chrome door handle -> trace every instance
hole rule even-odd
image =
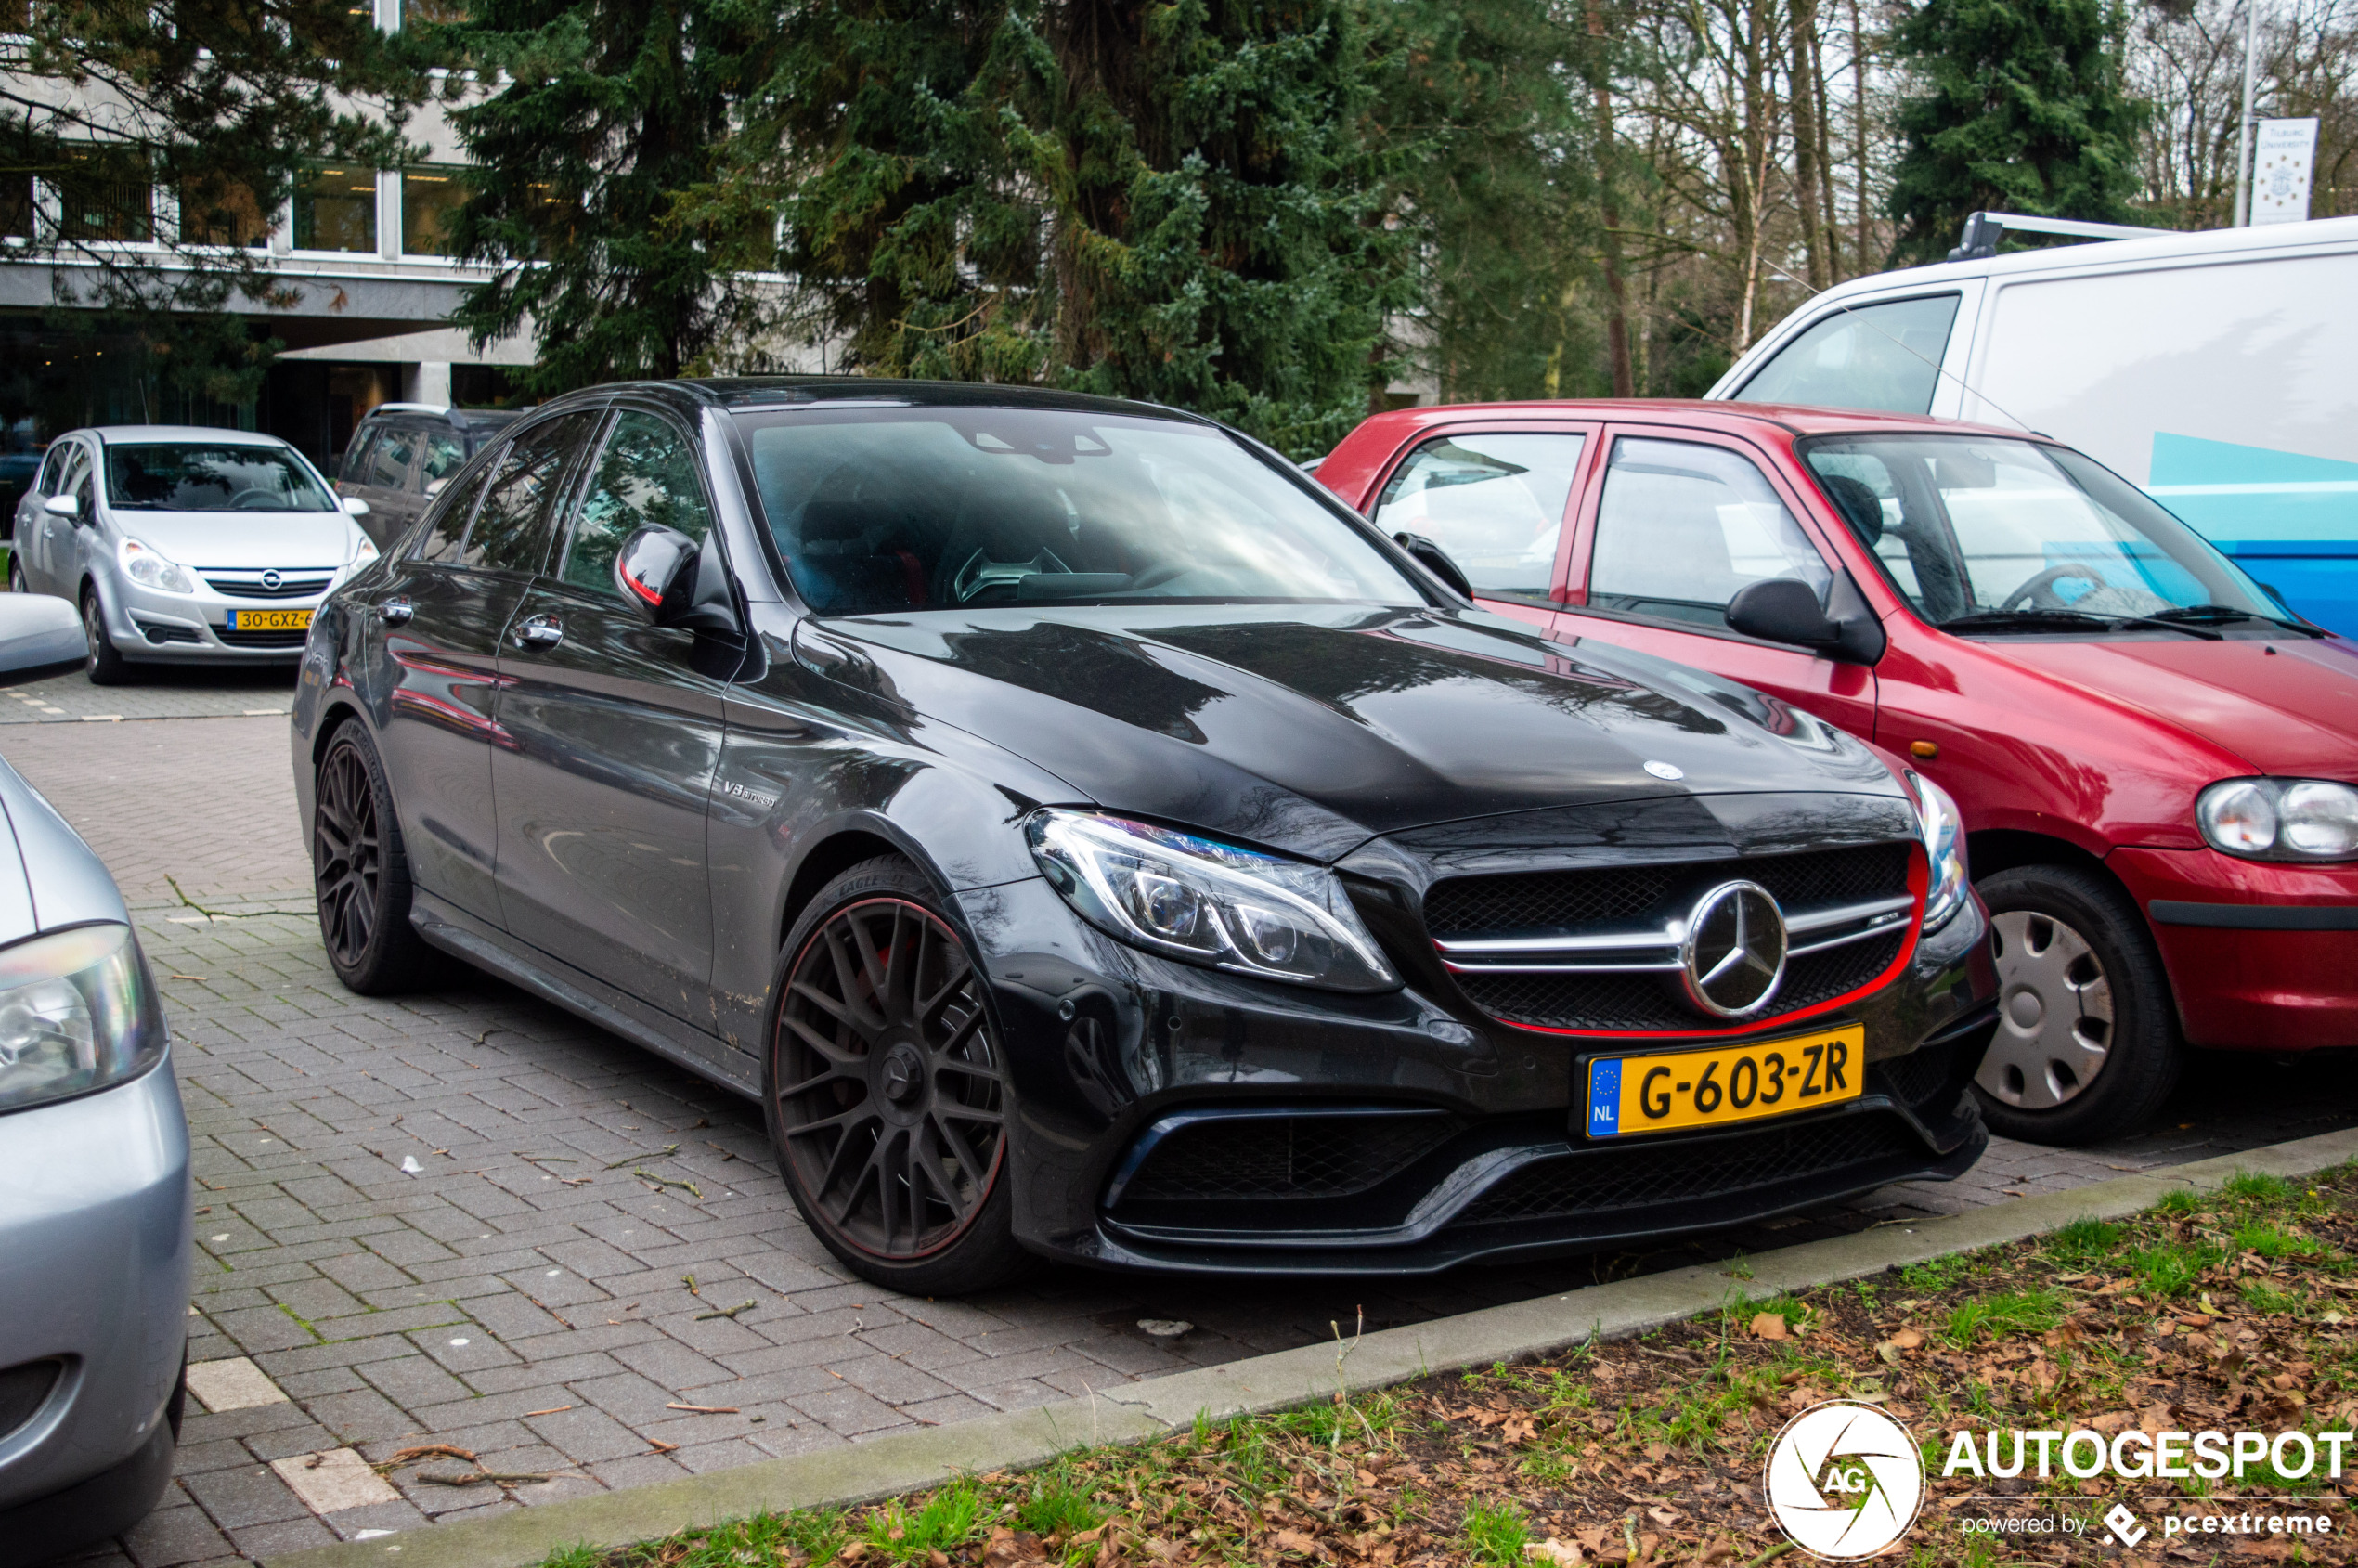
[[[564,633],[560,617],[554,615],[543,614],[528,617],[519,624],[512,639],[518,648],[543,648],[553,647],[562,641]]]
[[[375,606],[374,613],[377,619],[387,626],[398,626],[407,624],[413,618],[415,612],[414,604],[408,598],[395,597],[382,602]]]

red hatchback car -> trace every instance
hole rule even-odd
[[[1919,418],[1773,406],[1640,401],[1426,407],[1371,417],[1316,467],[1317,478],[1498,612],[1747,682],[1900,754],[1957,797],[1997,943],[2004,1017],[1978,1080],[1988,1121],[2002,1134],[2052,1143],[2081,1143],[2137,1127],[2170,1089],[2185,1045],[2279,1052],[2358,1044],[2358,647],[2310,625],[2141,491],[2079,452],[2034,435]]]

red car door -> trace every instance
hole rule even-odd
[[[1818,535],[1803,499],[1757,449],[1732,438],[1672,426],[1608,425],[1577,510],[1556,630],[1657,654],[1759,688],[1864,738],[1874,735],[1877,684],[1873,667],[1738,634],[1724,622],[1725,604],[1738,590],[1767,577],[1797,577],[1817,590],[1822,604],[1839,582],[1851,592],[1838,558]]]
[[[1547,628],[1559,603],[1569,541],[1564,523],[1595,443],[1597,426],[1552,421],[1490,421],[1423,430],[1403,447],[1369,490],[1365,511],[1384,533],[1419,535],[1435,542],[1458,564],[1488,608]]]

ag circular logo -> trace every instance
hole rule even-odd
[[[1924,1474],[1920,1452],[1907,1431],[1889,1416],[1870,1405],[1833,1400],[1811,1406],[1787,1424],[1771,1445],[1764,1486],[1770,1510],[1784,1532],[1802,1549],[1822,1559],[1844,1562],[1873,1557],[1897,1542],[1911,1528],[1924,1498]]]
[[[260,581],[265,590],[275,590],[280,587],[282,580],[281,575],[276,569],[267,569],[261,574]]]
[[[1739,1017],[1759,1011],[1771,1000],[1782,978],[1787,955],[1787,928],[1776,900],[1757,883],[1735,880],[1712,888],[1700,899],[1690,914],[1679,953],[1687,995],[1703,1011],[1721,1017]]]

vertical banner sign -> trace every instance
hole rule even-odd
[[[2258,121],[2249,222],[2254,225],[2306,221],[2310,216],[2312,175],[2318,123],[2315,118],[2267,119]]]

